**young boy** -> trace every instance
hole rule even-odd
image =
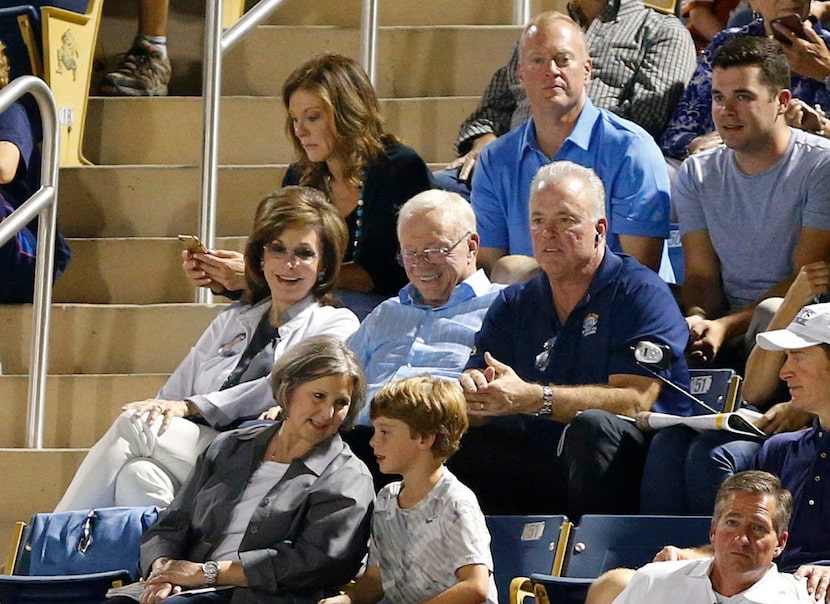
[[[371,404],[370,416],[375,432],[370,442],[382,472],[402,475],[404,480],[387,485],[378,494],[372,521],[372,534],[367,571],[338,596],[322,600],[320,604],[373,604],[384,598],[389,604],[432,603],[497,603],[497,597],[492,572],[493,564],[489,546],[490,538],[475,495],[449,472],[444,463],[458,448],[461,437],[468,427],[465,399],[457,383],[420,375],[386,384],[376,395]]]

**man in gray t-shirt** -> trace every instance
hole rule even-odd
[[[672,198],[678,215],[686,271],[681,296],[690,331],[689,353],[703,363],[711,363],[725,342],[746,332],[757,303],[764,298],[783,295],[801,265],[830,258],[830,141],[788,126],[787,120],[797,120],[798,104],[789,91],[789,66],[777,43],[766,38],[746,37],[729,41],[713,57],[712,115],[714,123],[725,144],[693,155],[682,164]]]

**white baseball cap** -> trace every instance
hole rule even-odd
[[[765,350],[777,351],[801,349],[822,344],[830,344],[830,303],[807,305],[800,311],[787,328],[760,333],[756,337],[756,343]]]

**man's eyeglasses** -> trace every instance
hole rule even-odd
[[[424,249],[421,253],[409,251],[401,251],[396,254],[396,260],[402,266],[413,265],[417,260],[422,259],[430,264],[436,264],[442,261],[460,244],[473,233],[468,230],[463,236],[449,247],[435,248]]]
[[[307,248],[298,248],[293,250],[289,250],[281,244],[272,242],[263,246],[265,253],[274,258],[282,260],[288,259],[302,263],[308,263],[317,258],[317,254],[313,249]]]

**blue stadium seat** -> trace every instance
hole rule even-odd
[[[582,517],[579,525],[571,531],[566,547],[563,577],[539,573],[531,574],[530,579],[538,602],[550,601],[559,604],[583,604],[589,587],[600,574],[615,567],[636,568],[652,561],[653,557],[664,545],[671,544],[681,547],[697,546],[707,543],[711,517],[586,515]]]
[[[553,566],[561,525],[567,521],[567,517],[560,515],[516,516],[495,515],[486,517],[487,526],[491,536],[491,549],[494,561],[494,575],[500,602],[507,602],[510,590],[510,583],[514,577],[526,576],[534,572],[553,572]]]
[[[730,412],[741,406],[738,401],[741,378],[736,372],[730,369],[690,369],[690,393],[717,411],[722,412]],[[706,413],[704,409],[695,408],[695,412]]]
[[[103,0],[30,0],[26,3],[0,0],[0,37],[7,46],[6,52],[11,62],[11,77],[28,74],[42,77],[52,90],[57,104],[60,130],[60,166],[77,166],[91,163],[83,156],[82,145],[94,52],[101,15]]]
[[[685,268],[683,254],[679,232],[679,225],[673,222],[670,226],[670,232],[669,237],[666,242],[669,260],[674,274],[675,282],[678,286],[683,284]]]

